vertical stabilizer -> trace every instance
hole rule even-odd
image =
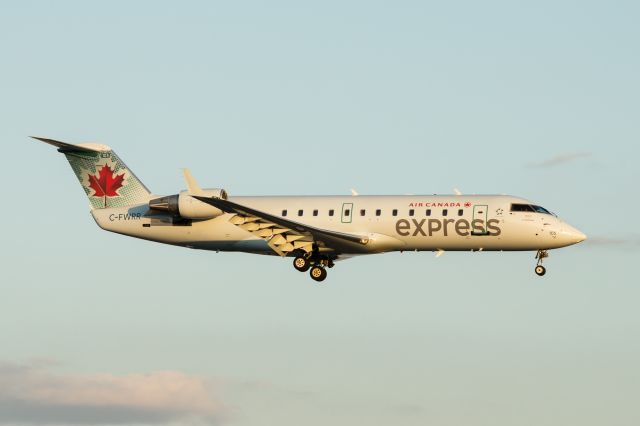
[[[64,154],[88,197],[92,210],[113,207],[124,207],[148,202],[150,198],[150,192],[144,185],[116,154],[110,147],[100,144],[88,143],[76,145],[45,138],[34,137],[33,138],[58,147],[58,151]]]

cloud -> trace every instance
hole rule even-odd
[[[605,236],[593,236],[585,241],[585,245],[589,246],[608,247],[615,248],[613,247],[628,248],[640,248],[640,236],[630,236],[622,238],[611,237]]]
[[[587,158],[591,156],[591,153],[585,152],[577,152],[571,153],[560,154],[543,161],[532,163],[529,164],[529,167],[540,168],[549,168],[557,166],[578,160],[583,158]]]
[[[174,371],[162,371],[145,374],[116,375],[108,374],[74,375],[62,375],[51,372],[46,364],[24,364],[0,363],[0,423],[55,424],[112,424],[135,423],[143,424],[194,421],[210,424],[219,422],[224,413],[224,407],[214,396],[209,381]]]

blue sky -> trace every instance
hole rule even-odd
[[[3,183],[0,323],[0,424],[257,424],[554,425],[637,425],[640,418],[636,397],[640,391],[640,320],[636,271],[640,240],[636,224],[640,100],[639,11],[636,2],[224,2],[24,2],[0,5],[0,134],[6,157],[0,172]],[[184,187],[179,169],[187,166],[204,186],[222,186],[232,194],[348,194],[351,187],[363,194],[451,193],[454,186],[466,193],[508,193],[528,198],[554,211],[591,237],[585,244],[551,253],[543,280],[533,275],[533,253],[448,253],[436,260],[431,253],[386,254],[341,262],[320,287],[292,269],[289,261],[268,257],[200,252],[153,244],[99,231],[89,214],[86,199],[62,155],[26,136],[42,135],[71,142],[96,141],[109,144],[155,193],[173,194]]]

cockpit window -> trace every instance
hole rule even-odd
[[[511,211],[514,212],[533,212],[535,211],[531,205],[525,204],[512,204],[511,207]]]
[[[514,212],[534,212],[553,215],[553,214],[546,209],[540,206],[524,204],[512,204],[511,207],[511,211]]]
[[[534,206],[536,205],[532,206],[535,211],[539,213],[550,214],[552,213],[548,211],[548,210],[540,206]]]

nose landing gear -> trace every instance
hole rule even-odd
[[[543,259],[549,257],[548,251],[543,249],[539,249],[536,254],[537,264],[534,270],[537,275],[541,276],[545,275],[546,271],[546,269],[543,265],[542,267]]]

